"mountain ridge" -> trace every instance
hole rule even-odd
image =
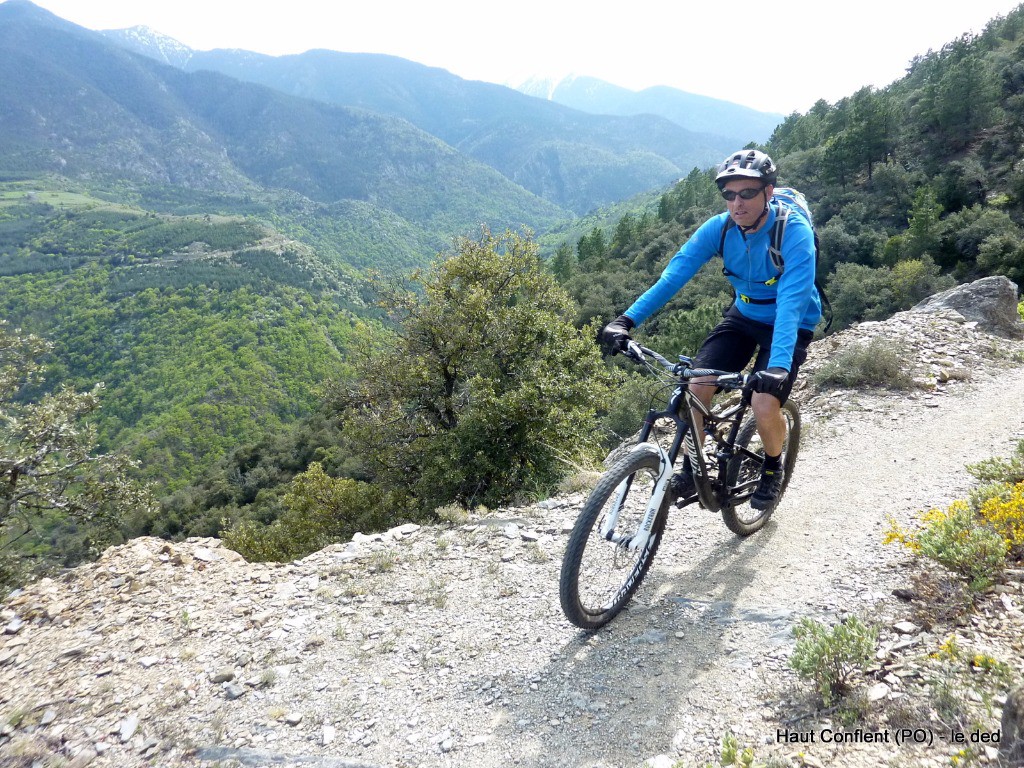
[[[581,214],[595,207],[659,187],[697,168],[712,165],[739,143],[766,139],[770,130],[760,128],[744,138],[718,136],[719,119],[710,116],[697,131],[649,110],[639,114],[601,114],[531,97],[503,85],[462,79],[438,67],[430,67],[395,56],[314,49],[297,55],[275,56],[240,50],[192,51],[180,64],[185,70],[213,69],[238,79],[261,83],[284,92],[329,103],[356,106],[404,118],[461,151],[489,165],[532,192]],[[144,55],[163,58],[166,45],[158,34],[151,40],[130,30],[107,30],[102,33]],[[586,167],[599,157],[610,169],[589,178]],[[741,110],[741,121],[757,113]],[[574,189],[582,179],[585,186],[582,194]],[[700,104],[718,106],[713,99]],[[603,194],[597,190],[614,185]]]
[[[635,91],[587,75],[572,74],[553,78],[542,76],[531,78],[516,87],[521,92],[592,113],[625,116],[631,115],[652,114],[665,118],[691,131],[724,135],[738,148],[752,141],[766,143],[775,129],[786,117],[780,113],[766,113],[726,100],[689,93],[666,85],[657,85]],[[746,132],[730,129],[735,125],[743,126]]]
[[[420,228],[444,235],[432,238],[437,245],[488,220],[495,227],[545,224],[566,217],[569,212],[522,189],[486,165],[461,154],[403,119],[303,99],[209,71],[189,73],[127,51],[97,34],[68,23],[24,0],[10,0],[0,5],[0,72],[12,86],[7,93],[8,118],[0,130],[0,170],[23,173],[59,173],[103,185],[167,185],[194,191],[222,191],[245,197],[289,188],[322,205],[349,198],[387,208]]]
[[[187,65],[188,72],[208,67],[242,80],[258,82],[283,92],[328,103],[358,107],[400,117],[444,141],[458,151],[488,165],[535,194],[581,214],[601,205],[670,183],[694,167],[707,167],[726,153],[732,144],[689,131],[653,114],[636,118],[594,115],[536,99],[500,85],[464,80],[439,68],[423,66],[395,56],[316,50],[289,56],[273,57],[247,52],[216,50],[194,53]]]

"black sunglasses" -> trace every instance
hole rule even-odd
[[[761,194],[764,188],[762,187],[758,187],[756,188],[746,188],[738,192],[730,190],[723,190],[721,193],[722,197],[727,201],[733,201],[738,196],[745,200],[750,200]]]

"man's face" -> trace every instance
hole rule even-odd
[[[773,186],[763,186],[761,181],[754,179],[734,179],[725,184],[723,191],[737,193],[731,201],[727,200],[726,204],[731,217],[738,226],[744,228],[753,226],[764,211],[767,201],[772,196]],[[744,199],[741,195],[745,189],[758,192],[750,199]]]

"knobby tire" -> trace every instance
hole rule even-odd
[[[599,533],[605,518],[617,498],[619,486],[627,480],[632,480],[614,534],[628,536],[634,534],[641,523],[653,491],[660,467],[659,453],[650,446],[632,450],[603,475],[588,498],[571,532],[563,559],[560,580],[560,600],[563,611],[570,622],[583,629],[593,631],[608,623],[625,607],[649,570],[665,529],[671,497],[667,492],[658,510],[650,537],[642,550],[630,550],[605,539]]]
[[[783,451],[784,480],[777,499],[770,507],[764,510],[757,510],[749,505],[749,493],[744,501],[725,505],[722,509],[723,520],[730,531],[741,536],[748,536],[762,528],[782,498],[791,479],[799,451],[801,428],[799,409],[793,401],[787,401],[782,407],[782,415],[786,422],[787,428]],[[727,480],[730,486],[756,480],[760,477],[761,461],[739,454],[729,462]],[[736,448],[746,448],[756,453],[763,459],[764,452],[757,433],[753,414],[749,414],[742,424],[736,439]]]

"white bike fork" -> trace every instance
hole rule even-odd
[[[651,534],[655,520],[668,486],[672,472],[672,466],[664,449],[659,444],[645,443],[633,449],[635,451],[656,451],[659,458],[659,470],[657,479],[642,522],[636,531],[619,537],[612,536],[618,521],[622,506],[629,489],[631,478],[625,480],[614,490],[615,500],[600,530],[601,537],[622,545],[631,550],[641,550],[646,546]]]

